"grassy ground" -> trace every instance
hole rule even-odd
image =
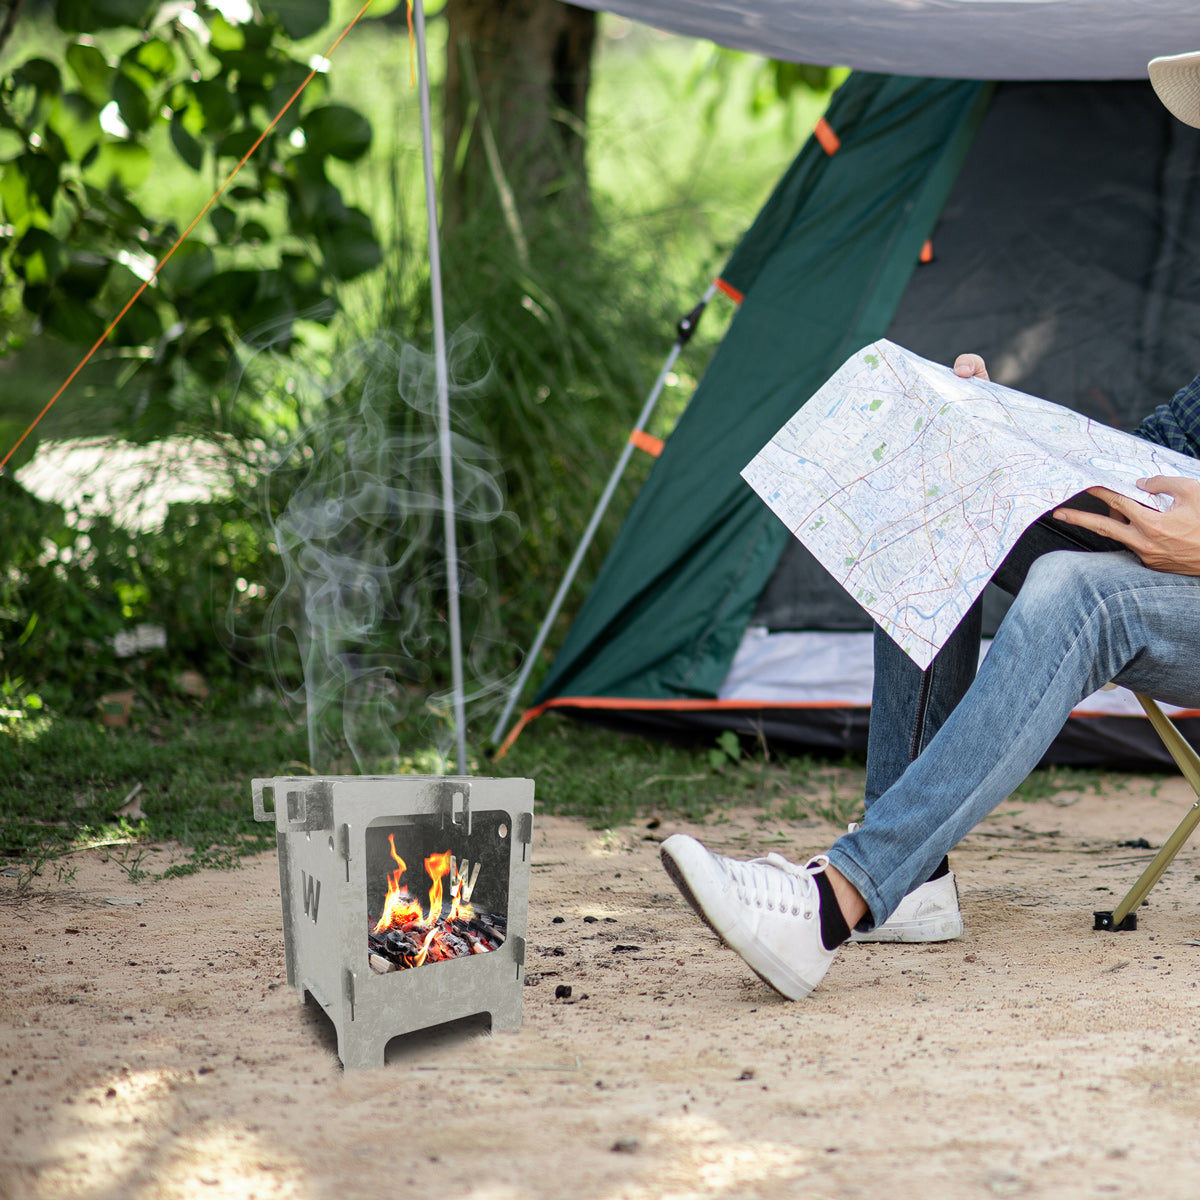
[[[273,845],[274,827],[253,821],[249,791],[251,778],[307,771],[305,729],[269,710],[234,717],[181,708],[169,713],[137,715],[128,728],[106,728],[96,721],[34,716],[0,731],[0,856],[23,884],[62,877],[61,856],[72,848],[98,847],[115,856],[133,880],[236,865],[239,856]],[[599,830],[642,819],[653,829],[667,817],[719,821],[730,808],[751,808],[776,824],[819,819],[839,825],[859,817],[865,776],[861,763],[769,754],[725,734],[709,745],[681,746],[651,741],[574,723],[551,713],[530,726],[502,762],[472,762],[474,774],[529,777],[535,780],[538,812],[578,816]],[[1102,772],[1059,769],[1036,771],[1009,801],[1019,806],[1100,787]],[[415,748],[392,770],[422,774],[438,769],[431,751]],[[165,843],[182,848],[173,866],[158,874],[147,857],[147,846]],[[139,784],[130,812],[120,813]]]

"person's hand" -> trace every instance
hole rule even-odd
[[[1151,495],[1168,494],[1174,499],[1171,507],[1163,513],[1103,487],[1089,488],[1088,492],[1108,505],[1109,516],[1073,508],[1059,508],[1052,515],[1064,523],[1084,527],[1118,542],[1132,550],[1148,568],[1164,572],[1200,576],[1200,482],[1187,478],[1156,476],[1137,481],[1137,486]]]
[[[989,377],[983,357],[979,355],[971,353],[965,353],[957,356],[953,368],[956,375],[965,378],[980,378],[987,381]]]

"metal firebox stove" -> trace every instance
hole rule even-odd
[[[255,818],[276,824],[288,984],[313,997],[335,1024],[340,1059],[347,1069],[383,1065],[387,1044],[393,1037],[470,1016],[489,1014],[494,1031],[521,1025],[533,815],[533,784],[531,780],[406,776],[331,776],[258,779],[252,783]]]

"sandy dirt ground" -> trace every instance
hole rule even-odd
[[[1150,855],[1120,844],[1143,836],[1158,845],[1191,801],[1183,782],[1116,781],[1102,793],[1001,807],[954,855],[968,930],[960,941],[932,947],[848,946],[810,999],[788,1004],[759,981],[691,915],[659,867],[656,840],[677,828],[668,820],[598,833],[566,819],[540,818],[535,831],[524,1025],[519,1033],[417,1034],[392,1045],[386,1068],[343,1073],[329,1020],[286,985],[275,855],[247,860],[243,869],[133,885],[117,861],[94,851],[76,858],[76,876],[17,895],[15,880],[0,880],[0,1195],[6,1199],[232,1197],[330,1199],[400,1195],[495,1200],[523,1197],[624,1200],[664,1197],[1193,1197],[1200,1193],[1200,849],[1187,847],[1142,912],[1138,933],[1094,933],[1091,910],[1112,907]],[[740,857],[777,849],[796,857],[825,848],[836,830],[814,821],[798,826],[735,810],[691,832]],[[162,870],[172,853],[163,847],[147,863]]]

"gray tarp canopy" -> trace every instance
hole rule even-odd
[[[1200,0],[572,0],[582,6],[609,11],[659,28],[780,59],[904,75],[993,80],[1144,79],[1149,58],[1200,49]]]

